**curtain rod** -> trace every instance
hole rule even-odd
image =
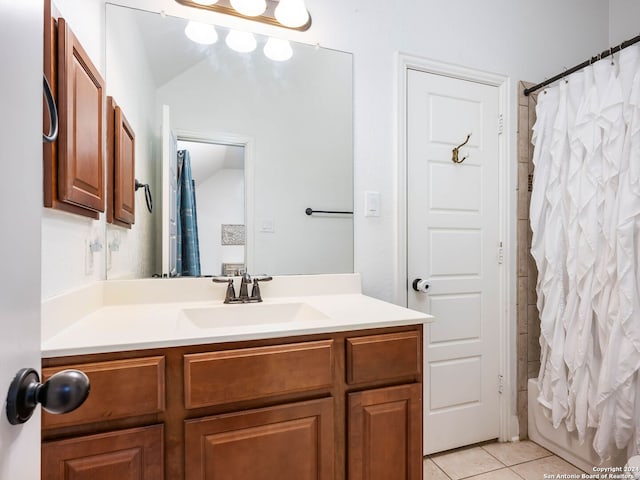
[[[640,42],[640,34],[632,39],[624,41],[619,45],[606,50],[584,62],[569,69],[545,81],[524,90],[524,95],[528,96],[535,91],[557,81],[590,65],[636,43]]]

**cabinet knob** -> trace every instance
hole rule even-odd
[[[31,368],[24,368],[18,371],[11,384],[7,395],[6,412],[8,420],[13,426],[26,422],[32,415],[38,403],[47,411],[54,414],[61,414],[71,412],[80,406],[89,395],[90,385],[89,379],[85,373],[78,370],[63,370],[53,375],[46,382],[41,383],[37,371]]]

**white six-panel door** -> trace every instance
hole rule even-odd
[[[494,86],[408,69],[407,88],[407,238],[408,307],[434,315],[436,321],[425,329],[424,370],[424,453],[428,454],[499,437],[499,431],[499,231],[499,174],[498,167],[499,89]],[[471,134],[468,143],[459,150],[459,158],[468,157],[460,164],[452,163],[452,149],[463,142]],[[425,279],[429,285],[427,292],[415,292],[411,285],[415,278]]]

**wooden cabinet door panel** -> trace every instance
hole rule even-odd
[[[55,415],[43,411],[42,424],[44,430],[65,426],[76,425],[159,413],[165,409],[165,356],[155,356],[132,359],[69,365],[61,367],[43,369],[43,376],[45,380],[55,373],[68,368],[81,370],[87,374],[90,380],[90,394],[84,404],[74,411],[63,415]]]
[[[404,332],[347,338],[346,345],[347,383],[353,384],[419,376],[421,371],[421,333],[417,331]]]
[[[130,229],[135,220],[135,134],[120,107],[116,105],[113,97],[107,96],[107,103],[107,222],[115,224]]]
[[[115,111],[115,145],[114,198],[115,204],[114,215],[117,220],[129,224],[133,224],[135,220],[134,176],[135,160],[135,135],[131,126],[124,115],[120,107],[116,106]]]
[[[185,421],[185,456],[186,480],[216,480],[231,479],[276,480],[288,479],[303,480],[329,480],[334,478],[334,430],[333,399],[322,399],[194,420]]]
[[[42,480],[156,480],[164,478],[164,470],[163,425],[156,425],[69,439],[42,443]]]
[[[333,382],[333,339],[319,341],[202,353],[184,355],[185,407],[195,408],[288,394],[330,388]]]
[[[104,211],[104,182],[103,178],[104,160],[104,136],[105,96],[104,81],[73,33],[63,18],[58,18],[58,97],[59,119],[58,160],[58,193],[61,200],[99,212]]]
[[[422,476],[422,385],[418,383],[365,391],[349,394],[348,400],[348,480],[420,480]]]

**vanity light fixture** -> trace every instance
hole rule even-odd
[[[247,53],[251,52],[256,49],[257,42],[254,35],[250,32],[234,30],[230,30],[226,37],[226,43],[228,47],[240,53]]]
[[[196,43],[206,45],[214,44],[218,39],[217,33],[213,25],[203,23],[190,20],[185,28],[185,35],[191,40]]]
[[[263,49],[264,54],[270,59],[276,61],[284,61],[288,60],[292,57],[293,53],[292,48],[289,41],[282,39],[270,37],[267,41]]]
[[[304,0],[280,0],[274,12],[276,19],[285,26],[292,28],[300,27],[306,24],[309,20],[309,14],[304,3]]]
[[[174,0],[180,4],[186,6],[234,16],[274,26],[301,31],[305,31],[310,28],[312,21],[303,0],[218,0],[214,1],[200,0]]]
[[[237,11],[243,15],[251,17],[255,17],[260,15],[265,12],[267,5],[265,0],[230,0],[231,6]]]

